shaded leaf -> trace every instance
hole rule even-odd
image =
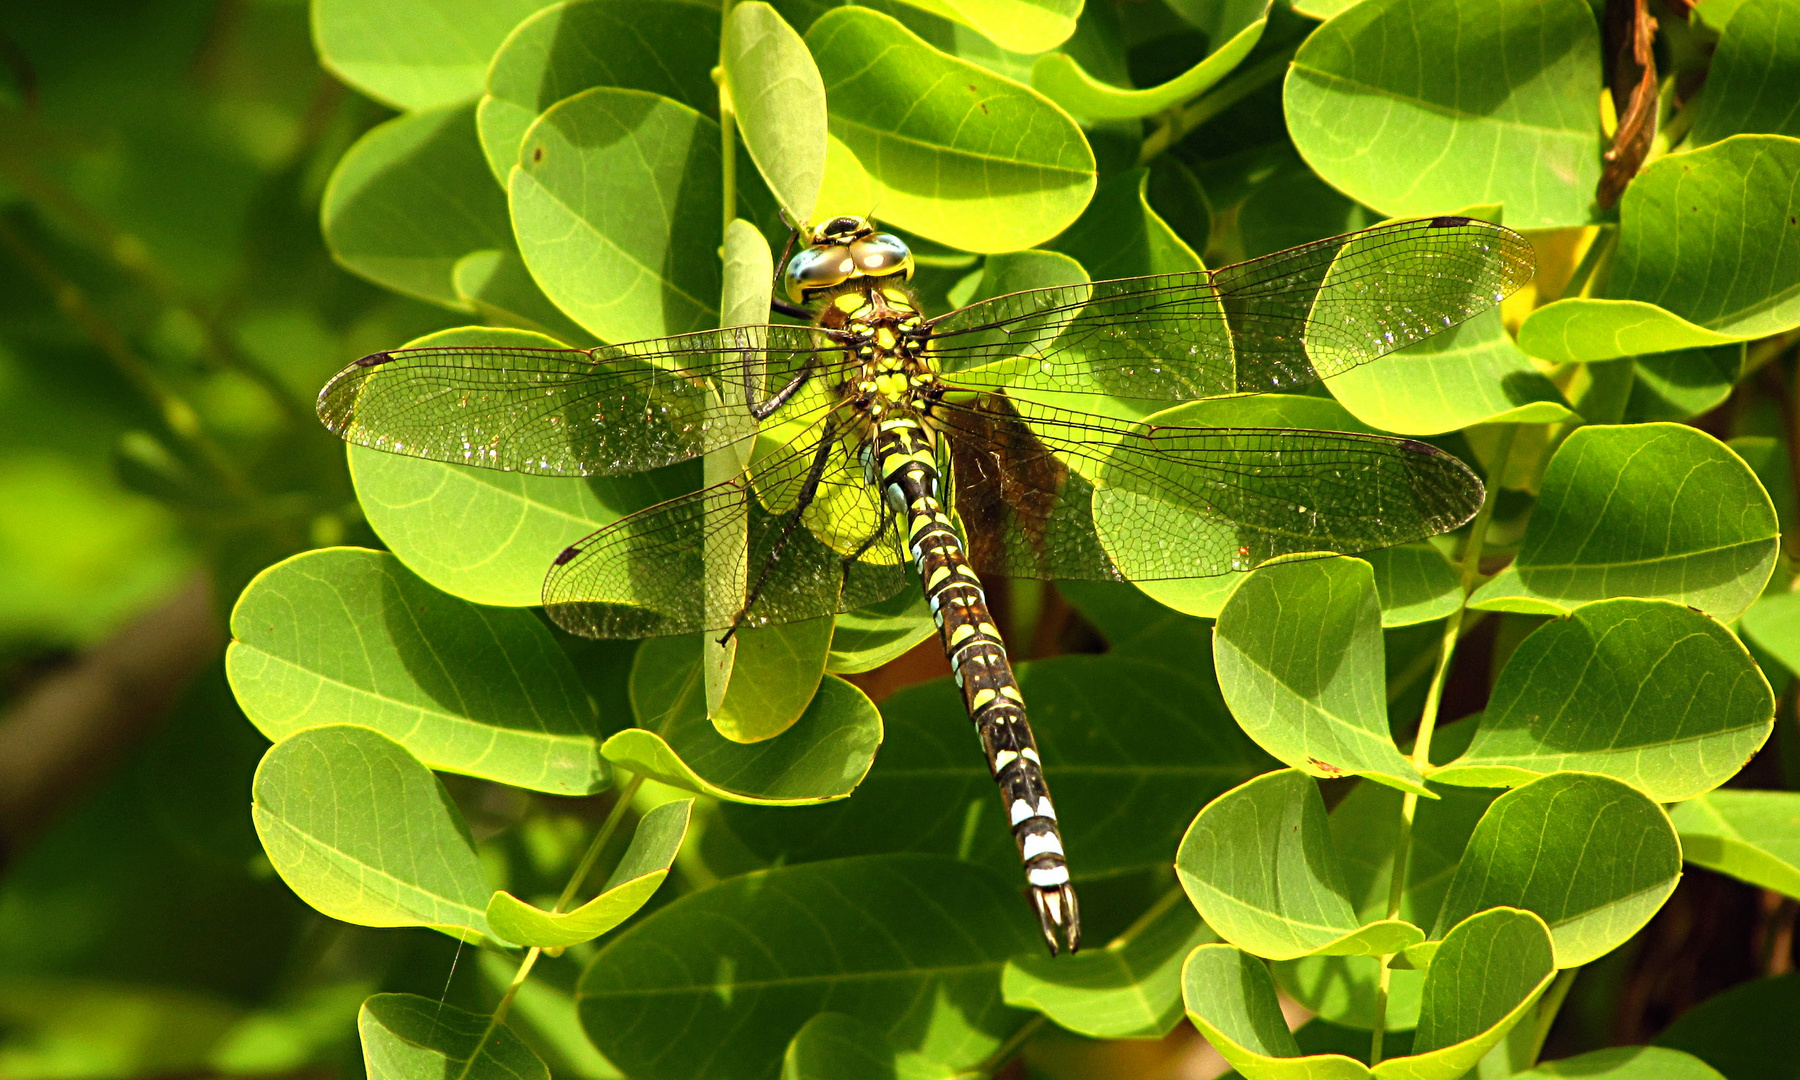
[[[1296,769],[1267,773],[1216,798],[1195,818],[1177,850],[1176,871],[1185,891],[1209,926],[1228,942],[1257,955],[1281,960],[1305,955],[1378,955],[1395,952],[1426,936],[1409,922],[1385,919],[1363,924],[1352,907],[1316,781]]]
[[[1177,892],[1128,932],[1128,940],[1062,957],[1047,957],[1030,952],[1008,960],[1001,984],[1008,1005],[1038,1010],[1066,1030],[1097,1039],[1159,1039],[1167,1036],[1182,1016],[1180,973],[1185,958],[1195,946],[1218,940]]]
[[[593,337],[569,319],[544,296],[516,250],[489,249],[470,253],[457,261],[452,272],[453,286],[459,297],[487,322],[542,334],[554,341],[553,347],[586,347],[597,343]]]
[[[1586,602],[1616,596],[1662,597],[1702,609],[1723,622],[1736,618],[1761,593],[1778,552],[1777,520],[1767,495],[1744,462],[1710,435],[1686,426],[1659,423],[1627,426],[1590,426],[1579,429],[1559,447],[1544,472],[1540,494],[1515,562],[1471,595],[1471,608],[1560,615]]]
[[[1461,604],[1462,596],[1458,572],[1439,548],[1429,543],[1414,543],[1367,553],[1360,557],[1371,566],[1381,609],[1381,624],[1384,629],[1419,624],[1447,617]]]
[[[1800,899],[1800,793],[1722,789],[1672,808],[1670,815],[1681,841],[1684,860]]]
[[[1388,727],[1380,611],[1372,568],[1360,559],[1334,557],[1265,565],[1245,579],[1220,612],[1213,642],[1221,690],[1242,728],[1265,749],[1284,762],[1313,776],[1363,775],[1408,790],[1423,790],[1423,778],[1393,744]]]
[[[1149,169],[1140,167],[1106,178],[1078,220],[1047,246],[1077,260],[1091,279],[1099,280],[1204,269],[1198,257],[1151,207],[1148,200]]]
[[[1611,778],[1581,773],[1558,773],[1510,791],[1494,801],[1473,832],[1444,902],[1433,937],[1471,914],[1504,904],[1534,911],[1551,927],[1558,967],[1577,967],[1611,951],[1642,927],[1670,895],[1680,876],[1680,846],[1663,808],[1633,788]]]
[[[454,273],[458,261],[472,252],[513,247],[504,199],[485,178],[486,170],[475,134],[472,105],[451,105],[397,117],[367,131],[339,160],[326,187],[321,212],[323,235],[335,258],[347,268],[389,289],[462,311],[471,308],[455,288]]]
[[[720,287],[719,240],[717,221],[721,201],[718,124],[679,102],[643,91],[598,87],[567,98],[543,113],[526,133],[509,187],[514,227],[522,255],[544,291],[567,315],[605,342],[624,342],[707,328],[715,324]]]
[[[1652,1046],[1625,1046],[1598,1050],[1546,1063],[1516,1075],[1523,1080],[1549,1080],[1553,1078],[1593,1078],[1597,1080],[1725,1080],[1722,1075],[1699,1059],[1680,1051]]]
[[[1704,614],[1668,601],[1621,599],[1585,604],[1568,617],[1547,622],[1519,644],[1499,676],[1468,752],[1431,775],[1438,782],[1487,787],[1514,786],[1553,772],[1578,771],[1606,774],[1633,785],[1661,803],[1688,799],[1717,787],[1741,769],[1772,732],[1775,700],[1766,680],[1737,637]]]
[[[1768,0],[1741,5],[1725,24],[1708,69],[1704,92],[1694,106],[1695,113],[1688,141],[1697,147],[1738,133],[1761,133],[1800,136],[1800,102],[1781,88],[1800,85],[1800,5],[1791,0]]]
[[[996,1049],[1026,1016],[1003,1006],[999,989],[999,971],[1008,955],[1037,946],[1027,910],[1010,883],[953,859],[914,855],[884,855],[786,867],[738,876],[664,906],[609,942],[586,969],[577,992],[582,1021],[596,1046],[625,1072],[641,1080],[700,1080],[745,1076],[775,1076],[789,1041],[816,1012],[842,1012],[883,1033],[896,1049],[957,1068],[969,1068]]]
[[[259,764],[253,786],[252,817],[268,858],[285,882],[307,903],[332,918],[365,926],[430,926],[458,936],[490,935],[484,912],[490,890],[466,826],[441,782],[400,744],[371,729],[347,724],[309,728],[273,746]]]
[[[1656,1044],[1690,1053],[1733,1080],[1790,1080],[1800,1073],[1792,1049],[1792,1018],[1800,1008],[1800,972],[1742,983],[1689,1009],[1656,1039]]]
[[[609,786],[608,771],[598,755],[599,720],[572,667],[543,624],[527,612],[474,605],[440,593],[415,577],[388,554],[349,547],[304,552],[266,570],[245,589],[234,609],[226,669],[241,707],[265,735],[276,740],[317,724],[356,723],[386,733],[430,766],[556,794],[588,794]]]
[[[896,658],[936,634],[936,627],[921,591],[904,589],[892,597],[876,605],[841,614],[836,618],[826,670],[839,675],[869,671]]]
[[[437,1080],[454,1076],[460,1080],[550,1080],[550,1070],[506,1024],[494,1025],[492,1016],[471,1012],[414,994],[387,993],[374,995],[363,1002],[357,1024],[363,1046],[363,1062],[371,1080]]]

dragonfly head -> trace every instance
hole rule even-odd
[[[900,276],[910,279],[914,267],[913,258],[904,241],[892,234],[876,232],[872,223],[864,217],[841,216],[829,220],[810,230],[810,243],[790,260],[784,273],[784,283],[789,298],[796,303],[806,303],[816,292],[833,288],[855,278]]]

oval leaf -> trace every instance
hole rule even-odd
[[[1095,159],[1079,129],[1068,116],[1037,92],[935,49],[892,18],[865,8],[841,7],[824,14],[807,32],[806,41],[819,65],[828,96],[831,132],[850,149],[870,178],[882,217],[908,230],[970,251],[1001,252],[1030,247],[1057,234],[1077,218],[1095,188]]]
[[[1673,808],[1670,816],[1680,837],[1684,860],[1800,900],[1800,793],[1727,789],[1717,791]]]
[[[1257,19],[1236,33],[1218,49],[1181,74],[1158,86],[1137,90],[1121,88],[1102,81],[1089,74],[1074,57],[1058,51],[1038,58],[1032,69],[1032,86],[1075,116],[1088,122],[1148,117],[1200,95],[1224,78],[1249,54],[1261,37],[1267,19]]]
[[[599,722],[571,664],[540,621],[527,612],[477,606],[440,593],[415,577],[388,554],[349,547],[305,552],[265,570],[245,589],[233,611],[226,672],[245,714],[272,740],[320,724],[354,722],[389,734],[429,766],[556,794],[588,794],[608,787],[608,771],[598,755]]]
[[[1244,579],[1218,616],[1214,639],[1214,658],[1222,691],[1240,725],[1260,745],[1281,760],[1314,776],[1362,775],[1408,790],[1423,791],[1423,779],[1409,760],[1399,753],[1389,734],[1379,600],[1371,565],[1359,559],[1336,557],[1263,566]]]
[[[541,113],[565,98],[599,85],[648,91],[682,103],[699,112],[716,117],[719,93],[710,72],[718,60],[719,6],[696,0],[566,0],[545,7],[518,25],[493,58],[477,117],[482,145],[492,171],[503,187],[519,156],[525,132]]]
[[[1536,912],[1550,927],[1559,968],[1579,966],[1610,952],[1643,926],[1673,891],[1680,876],[1681,848],[1663,808],[1635,789],[1609,777],[1580,773],[1559,773],[1508,792],[1493,803],[1477,825],[1455,874],[1438,918],[1439,932],[1476,912],[1505,904]]]
[[[312,31],[322,64],[345,82],[372,97],[403,110],[421,110],[466,101],[478,95],[492,55],[515,25],[542,6],[537,0],[318,0],[312,6]]]
[[[1517,1075],[1518,1080],[1555,1080],[1561,1078],[1588,1080],[1726,1080],[1723,1075],[1698,1058],[1681,1051],[1653,1046],[1629,1046],[1608,1048],[1545,1063]]]
[[[1600,94],[1600,42],[1593,14],[1581,0],[1510,4],[1502,14],[1469,0],[1373,0],[1351,6],[1312,33],[1299,49],[1284,87],[1284,109],[1293,142],[1318,175],[1353,198],[1390,216],[1413,216],[1473,205],[1503,203],[1513,227],[1540,228],[1588,223],[1600,170],[1599,125],[1592,109]]]
[[[1753,472],[1734,453],[1711,436],[1687,426],[1661,423],[1624,426],[1590,426],[1577,430],[1558,449],[1544,472],[1540,493],[1515,562],[1471,595],[1471,608],[1562,615],[1586,602],[1616,596],[1662,597],[1695,607],[1726,623],[1738,617],[1760,593],[1778,555],[1779,531],[1773,506]]]
[[[596,955],[577,987],[581,1020],[597,1048],[623,1071],[641,1080],[709,1080],[776,1073],[788,1042],[816,1012],[837,1010],[883,1033],[900,1052],[924,1056],[955,1068],[970,1068],[998,1047],[1025,1017],[1001,1005],[998,975],[1007,956],[1035,946],[1028,913],[1011,884],[967,864],[943,857],[888,855],[788,867],[736,877],[668,904],[618,936]]]
[[[1431,775],[1436,781],[1482,787],[1514,786],[1560,770],[1602,773],[1631,784],[1661,803],[1688,799],[1719,786],[1741,769],[1772,732],[1775,701],[1767,682],[1743,645],[1726,629],[1703,614],[1672,602],[1622,599],[1588,604],[1537,629],[1518,646],[1500,675],[1467,753]]]
[[[280,876],[305,902],[334,919],[365,926],[430,926],[458,936],[491,935],[484,912],[490,890],[465,823],[439,779],[400,744],[369,728],[347,725],[310,728],[276,744],[264,756],[253,781],[253,821],[266,853]]]
[[[826,94],[824,84],[804,41],[771,6],[756,0],[732,6],[720,59],[745,145],[770,190],[798,222],[810,222],[825,173],[827,148]]]
[[[700,710],[690,710],[672,718],[656,732],[634,727],[610,737],[602,747],[602,755],[619,766],[679,788],[735,802],[790,806],[843,799],[865,776],[883,739],[880,713],[862,692],[835,676],[826,676],[798,721],[778,737],[747,746],[722,738]]]
[[[780,735],[794,725],[810,705],[823,677],[832,631],[832,620],[816,619],[745,630],[735,635],[735,657],[724,697],[710,718],[718,733],[736,743],[755,743]],[[633,668],[631,690],[639,726],[658,731],[685,728],[707,717],[707,691],[702,664],[706,635],[652,639],[640,648]]]
[[[1767,0],[1741,5],[1726,23],[1708,69],[1706,90],[1697,103],[1689,142],[1698,147],[1738,133],[1764,133],[1800,136],[1800,110],[1795,110],[1793,96],[1779,88],[1800,85],[1800,9],[1793,0]]]
[[[523,257],[547,295],[577,322],[605,342],[630,341],[713,327],[721,277],[719,260],[720,150],[717,124],[684,104],[644,91],[598,87],[565,99],[545,112],[526,132],[509,186],[513,225]]]
[[[363,1047],[363,1061],[370,1080],[430,1080],[453,1076],[461,1080],[550,1080],[550,1072],[541,1059],[504,1024],[493,1024],[493,1016],[471,1012],[417,995],[392,993],[372,995],[362,1003],[357,1024]]]
[[[370,129],[339,160],[326,187],[321,210],[323,235],[335,258],[350,270],[395,291],[459,310],[471,309],[455,288],[455,266],[466,254],[487,249],[510,250],[514,245],[503,198],[488,181],[473,121],[473,106],[459,104],[401,116]]]
[[[1306,955],[1383,955],[1425,939],[1413,924],[1391,919],[1361,924],[1352,906],[1316,782],[1299,770],[1287,769],[1260,776],[1215,799],[1194,820],[1177,851],[1176,870],[1184,889],[1209,926],[1228,942],[1257,955],[1281,960]]]
[[[640,819],[630,845],[598,896],[570,912],[545,912],[504,891],[496,891],[489,901],[487,913],[490,925],[501,939],[523,946],[558,948],[578,944],[606,934],[645,905],[666,877],[686,837],[694,799],[681,799],[659,805]]]
[[[1518,345],[1528,355],[1553,363],[1590,362],[1667,351],[1709,347],[1744,340],[1736,335],[1714,331],[1694,324],[1654,304],[1635,300],[1588,298],[1571,298],[1556,301],[1533,311],[1520,327]]]

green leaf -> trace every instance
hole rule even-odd
[[[600,936],[618,926],[646,903],[665,880],[686,836],[694,800],[682,799],[659,805],[641,818],[628,849],[597,897],[568,912],[546,912],[504,891],[495,891],[487,906],[488,921],[499,938],[519,945],[548,948],[568,947]]]
[[[825,86],[804,41],[769,4],[754,0],[732,6],[721,54],[721,63],[745,146],[777,200],[800,222],[811,222],[826,168],[827,134]]]
[[[617,477],[563,478],[436,462],[352,446],[347,449],[358,501],[372,529],[405,565],[438,589],[480,604],[519,607],[540,605],[544,577],[558,554],[577,540],[627,514],[693,489],[696,478],[690,466]],[[444,331],[409,342],[406,347],[457,345],[557,348],[558,342],[520,330],[469,327]]]
[[[950,1070],[916,1059],[899,1059],[894,1047],[883,1032],[849,1015],[837,1012],[820,1012],[808,1019],[790,1041],[783,1058],[781,1080],[902,1080],[934,1080],[948,1077]]]
[[[1393,744],[1388,725],[1380,609],[1373,571],[1366,561],[1342,556],[1264,565],[1244,579],[1218,616],[1214,639],[1214,658],[1222,693],[1244,731],[1278,759],[1313,776],[1362,775],[1406,790],[1423,791],[1423,777]]]
[[[567,0],[549,5],[519,24],[494,56],[477,116],[482,145],[492,172],[504,188],[512,166],[518,163],[525,132],[541,113],[563,99],[597,85],[642,90],[675,100],[716,118],[719,92],[709,73],[718,60],[719,7],[694,0]]]
[[[488,181],[473,125],[473,105],[453,105],[400,116],[370,129],[339,159],[324,193],[321,212],[324,237],[335,258],[347,268],[387,288],[457,310],[471,310],[454,285],[456,263],[471,252],[513,247],[504,200]]]
[[[1371,566],[1381,609],[1381,624],[1384,629],[1426,623],[1447,617],[1460,606],[1462,595],[1458,572],[1438,547],[1422,542],[1373,551],[1360,557]]]
[[[370,1080],[437,1080],[454,1076],[458,1080],[550,1080],[550,1070],[506,1024],[495,1024],[490,1015],[471,1012],[414,994],[383,993],[365,999],[356,1021],[363,1045],[363,1061]]]
[[[808,708],[823,677],[833,628],[831,619],[814,619],[740,631],[730,681],[722,702],[710,718],[718,733],[736,743],[756,743],[776,736],[792,727]],[[631,680],[633,706],[640,725],[655,730],[686,728],[707,717],[707,699],[701,662],[706,635],[652,639],[640,647]]]
[[[1519,347],[1533,357],[1553,363],[1600,361],[1626,356],[1713,347],[1738,342],[1739,337],[1698,326],[1651,303],[1634,300],[1590,298],[1574,298],[1555,301],[1533,311],[1519,329]]]
[[[1013,883],[951,858],[889,855],[807,864],[747,874],[675,900],[611,940],[586,969],[577,992],[581,1015],[590,1037],[605,1056],[636,1080],[691,1080],[776,1074],[788,1042],[816,1012],[840,1011],[885,1034],[897,1049],[959,1069],[971,1067],[998,1048],[1026,1015],[1003,1006],[998,977],[1007,956],[1039,945]]]
[[[1285,84],[1284,109],[1293,142],[1318,175],[1352,198],[1390,216],[1418,216],[1479,204],[1504,204],[1509,224],[1529,229],[1587,224],[1600,171],[1600,131],[1594,111],[1600,92],[1600,42],[1592,12],[1581,0],[1510,3],[1501,11],[1460,0],[1372,0],[1351,6],[1311,33],[1298,51]]]
[[[1373,1069],[1343,1054],[1300,1055],[1299,1045],[1288,1032],[1266,967],[1242,951],[1223,945],[1200,946],[1190,957],[1183,974],[1184,997],[1190,1019],[1214,1047],[1249,1080],[1364,1080],[1455,1080],[1471,1068],[1519,1022],[1527,1016],[1554,976],[1549,935],[1543,922],[1529,912],[1502,908],[1479,913],[1461,922],[1446,937],[1424,982],[1421,1022],[1410,1055],[1385,1060]]]
[[[1149,169],[1140,167],[1106,178],[1078,220],[1047,246],[1077,260],[1093,280],[1190,271],[1204,269],[1199,257],[1152,209],[1148,200]]]
[[[1575,416],[1556,386],[1532,364],[1528,356],[1512,342],[1502,325],[1500,309],[1495,307],[1451,329],[1329,379],[1331,394],[1359,419],[1377,429],[1407,435],[1431,435],[1457,430],[1478,423],[1557,423]]]
[[[1760,598],[1744,612],[1741,627],[1755,645],[1765,650],[1791,671],[1800,671],[1800,593],[1773,593]]]
[[[1083,7],[1082,0],[905,0],[909,4],[957,24],[973,29],[1002,48],[1015,53],[1041,53],[1063,44],[1076,29],[1076,20]]]
[[[624,342],[708,328],[716,321],[721,277],[719,259],[720,154],[718,124],[684,104],[644,91],[599,87],[568,97],[543,113],[526,133],[509,187],[513,222],[522,256],[547,295],[579,324],[605,342]]]
[[[1699,1059],[1680,1051],[1652,1046],[1626,1046],[1608,1048],[1545,1063],[1517,1075],[1518,1080],[1554,1080],[1558,1078],[1580,1078],[1584,1080],[1726,1080],[1722,1075]]]
[[[1180,833],[1207,799],[1272,764],[1230,721],[1199,653],[1178,668],[1119,656],[1063,656],[1019,665],[1018,678],[1058,814],[1071,871],[1077,882],[1166,866]],[[834,806],[780,811],[725,806],[723,818],[750,849],[769,861],[800,862],[877,851],[921,851],[955,855],[1013,878],[1021,871],[1005,810],[953,680],[945,678],[901,690],[882,703],[886,737],[879,759],[852,799]]]
[[[1740,135],[1692,152],[1666,156],[1648,165],[1628,187],[1620,205],[1621,229],[1606,293],[1612,297],[1655,304],[1696,325],[1739,341],[1784,332],[1800,325],[1800,195],[1792,181],[1800,169],[1800,139],[1769,135]]]
[[[1473,832],[1436,923],[1439,932],[1474,913],[1503,904],[1536,912],[1550,926],[1559,968],[1576,967],[1608,953],[1641,928],[1671,894],[1680,876],[1680,845],[1663,809],[1637,790],[1608,777],[1582,773],[1559,773],[1515,789],[1496,799]]]
[[[840,799],[852,792],[868,771],[882,740],[881,715],[859,690],[835,676],[826,676],[797,722],[778,737],[748,745],[729,741],[718,733],[700,708],[667,717],[655,731],[635,727],[615,734],[602,745],[603,756],[619,766],[682,789],[735,802],[793,806]]]
[[[1678,421],[1685,420],[1709,411],[1725,401],[1740,377],[1746,356],[1746,346],[1737,344],[1700,349],[1655,353],[1633,357],[1635,373],[1623,419],[1629,422]]]
[[[227,651],[226,670],[241,707],[264,734],[275,741],[314,725],[352,722],[385,732],[430,766],[554,794],[588,794],[609,786],[608,770],[598,755],[599,722],[573,668],[542,623],[528,612],[479,606],[439,593],[410,573],[387,553],[348,548],[309,551],[268,568],[245,589],[232,613],[233,641]]]
[[[1514,786],[1554,772],[1577,771],[1612,775],[1663,803],[1689,799],[1719,786],[1742,768],[1773,731],[1775,699],[1765,678],[1737,637],[1706,615],[1669,601],[1620,599],[1583,605],[1570,616],[1546,623],[1521,642],[1500,674],[1468,752],[1432,775],[1434,781],[1482,787]]]
[[[1155,87],[1133,90],[1112,85],[1089,74],[1074,57],[1060,51],[1039,57],[1033,65],[1031,81],[1033,87],[1072,114],[1088,122],[1146,117],[1176,106],[1209,90],[1242,62],[1261,38],[1267,20],[1261,17],[1241,29],[1204,59],[1174,78]]]
[[[1416,806],[1399,917],[1422,927],[1434,921],[1469,838],[1497,791],[1433,786],[1437,799],[1420,801]],[[1345,878],[1347,894],[1359,919],[1372,920],[1386,915],[1403,795],[1395,789],[1367,783],[1356,786],[1330,813],[1331,834]],[[1330,1022],[1366,1029],[1372,1027],[1380,963],[1376,957],[1310,956],[1275,964],[1276,978],[1293,998]],[[1417,1022],[1423,971],[1398,969],[1391,972],[1385,1024],[1389,1031],[1411,1029]],[[1439,732],[1440,740],[1450,734],[1448,729]]]
[[[1694,1054],[1732,1080],[1790,1080],[1797,1075],[1793,1046],[1792,1019],[1800,1010],[1800,972],[1740,984],[1688,1010],[1656,1039],[1657,1044]]]
[[[1514,562],[1471,595],[1471,608],[1561,615],[1589,601],[1616,596],[1661,597],[1696,607],[1727,623],[1739,616],[1760,593],[1778,555],[1779,537],[1774,509],[1756,477],[1740,458],[1711,436],[1687,426],[1661,423],[1624,426],[1588,426],[1575,431],[1557,450],[1544,472],[1539,499]]]
[[[536,0],[424,0],[317,0],[312,5],[313,36],[322,64],[345,82],[368,95],[402,110],[424,110],[467,101],[479,95],[491,57],[512,28],[542,5]]]
[[[1032,246],[1058,234],[1079,216],[1095,189],[1095,161],[1084,137],[1069,117],[1036,91],[936,50],[892,18],[867,9],[842,6],[817,19],[805,38],[820,67],[829,100],[830,131],[851,150],[869,176],[884,219],[922,236],[969,250],[1000,253]]]
[[[457,261],[452,272],[453,285],[459,297],[486,322],[545,335],[558,346],[588,347],[598,342],[565,315],[542,293],[515,249],[490,249],[469,253]]]
[[[274,868],[302,900],[332,918],[365,926],[430,926],[458,936],[491,935],[484,912],[490,890],[466,826],[439,779],[397,742],[367,727],[332,725],[306,729],[272,746],[255,771],[252,811],[256,831]]]
[[[1400,919],[1361,923],[1352,907],[1316,781],[1296,769],[1267,773],[1218,797],[1199,813],[1183,838],[1176,859],[1177,876],[1207,924],[1226,941],[1257,955],[1281,960],[1306,955],[1379,955],[1400,950],[1425,938],[1418,928]]]
[[[1001,982],[1007,1005],[1039,1011],[1066,1030],[1097,1039],[1160,1039],[1167,1036],[1182,1016],[1180,973],[1184,958],[1198,945],[1218,940],[1176,891],[1126,933],[1124,941],[1060,958],[1026,952],[1007,961]]]
[[[839,615],[836,620],[825,670],[840,675],[870,671],[900,656],[936,633],[936,626],[921,591],[907,589],[878,604]]]
[[[1800,900],[1800,793],[1722,789],[1671,809],[1671,818],[1680,838],[1684,860]]]
[[[1800,5],[1793,0],[1769,0],[1740,6],[1725,25],[1708,70],[1705,91],[1698,99],[1688,142],[1697,147],[1740,133],[1762,133],[1800,136],[1800,108],[1793,95],[1780,89],[1800,85]]]

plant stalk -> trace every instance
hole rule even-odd
[[[721,11],[721,33],[718,64],[712,72],[713,79],[718,88],[721,161],[722,204],[721,243],[736,215],[736,144],[735,105],[725,73],[725,49],[732,4],[731,0],[724,0]]]
[[[1429,754],[1444,688],[1460,634],[1468,597],[1473,593],[1488,529],[1517,432],[1517,425],[1503,425],[1489,472],[1490,480],[1483,501],[1473,521],[1462,554],[1460,572],[1461,602],[1446,620],[1437,661],[1427,693],[1410,759],[1421,775],[1430,768]],[[1387,919],[1399,919],[1404,897],[1412,834],[1419,798],[1418,794],[1406,793],[1403,797],[1390,882]],[[1381,1059],[1393,954],[1387,954],[1380,961],[1369,1064],[1378,1064]]]
[[[1172,111],[1145,140],[1140,149],[1139,165],[1147,164],[1198,127],[1240,102],[1284,72],[1298,49],[1296,43],[1268,56],[1250,67],[1241,69],[1185,107]]]
[[[601,853],[618,828],[644,779],[641,775],[634,775],[631,781],[621,790],[598,831],[581,858],[553,908],[551,913],[561,913],[566,910],[591,872]],[[469,1058],[454,1080],[466,1080],[493,1033],[503,1024],[515,998],[543,951],[541,947],[531,947],[503,995]]]

